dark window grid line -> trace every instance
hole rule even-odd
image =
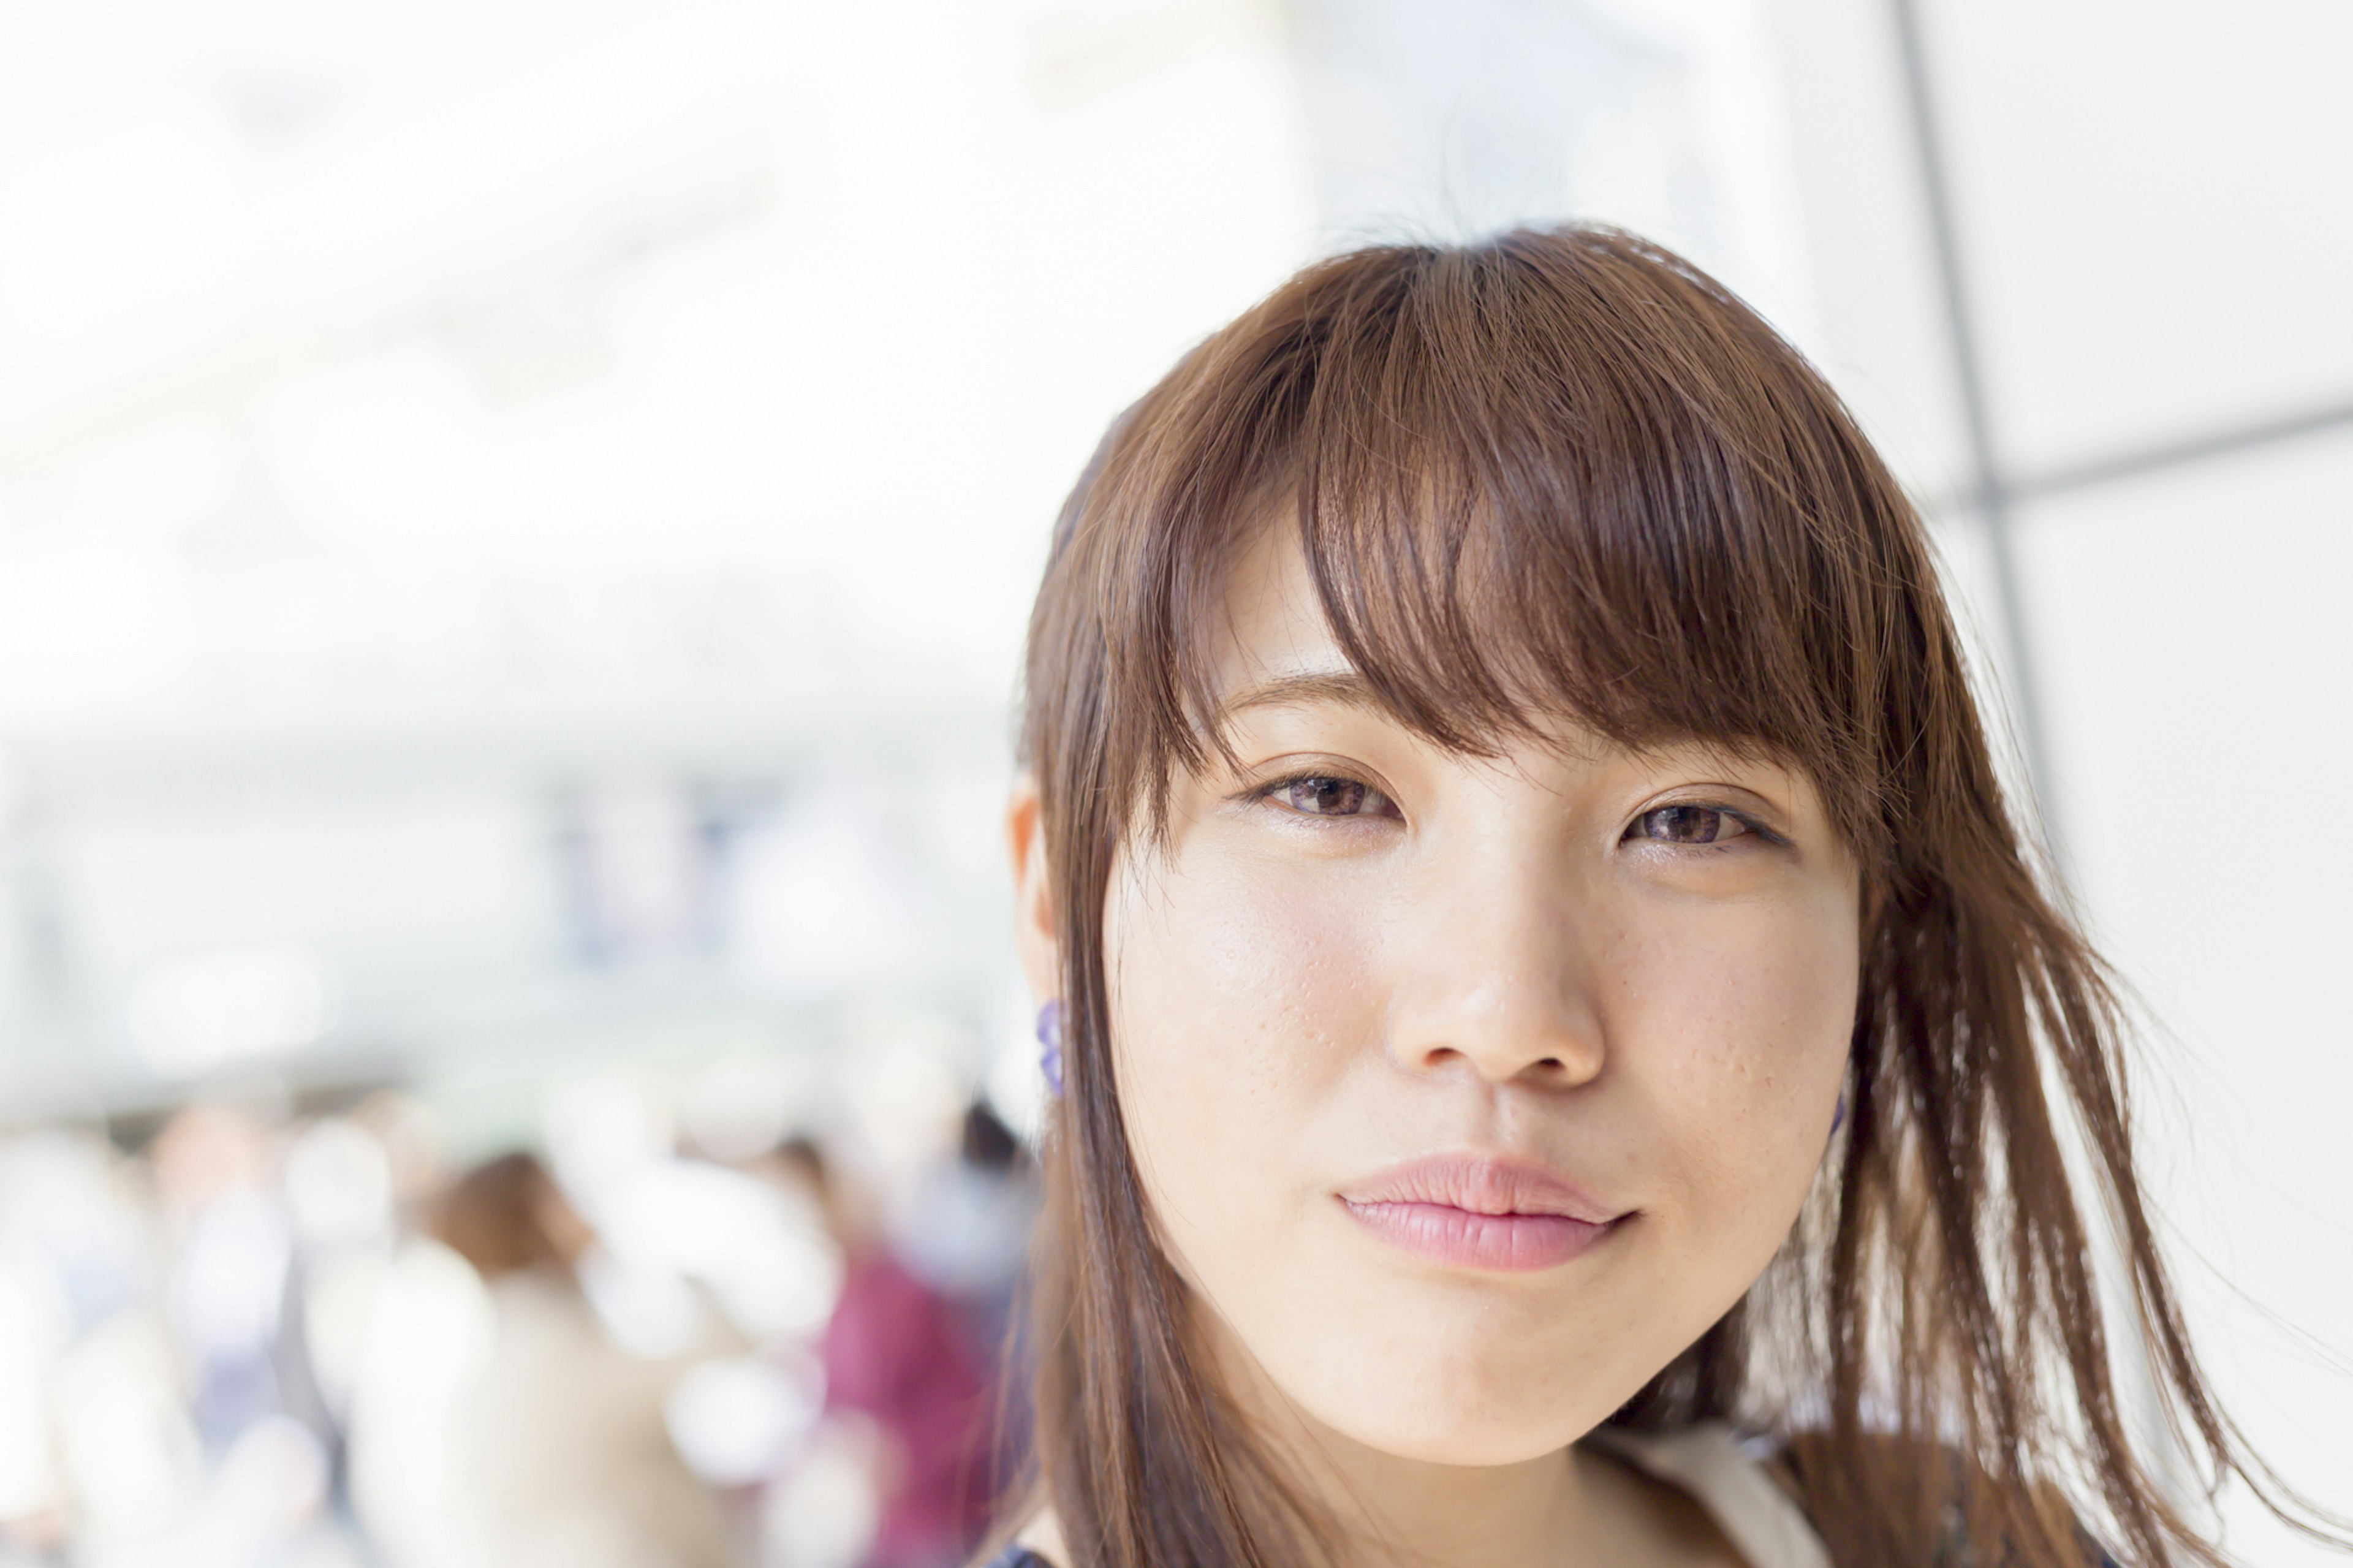
[[[2073,886],[2052,784],[2050,755],[2011,537],[2015,503],[2020,496],[1999,457],[1964,271],[1955,205],[1946,165],[1920,0],[1889,0],[1939,283],[1957,390],[1963,407],[1976,513],[1988,536],[2021,748],[2036,809],[2029,814],[2030,831],[2039,834],[2046,865],[2064,898]],[[2178,1500],[2187,1496],[2179,1440],[2171,1431],[2147,1336],[2127,1317],[2119,1325],[2119,1341],[2137,1342],[2140,1353],[2120,1358],[2117,1393],[2148,1442],[2160,1486]],[[2059,473],[2080,488],[2107,476],[2118,465],[2105,461]],[[2129,1287],[2117,1288],[2128,1301]]]
[[[2353,426],[2353,399],[2310,407],[2281,416],[2230,426],[2051,468],[2008,480],[2003,492],[2012,505],[2108,485]],[[1944,516],[1982,507],[1978,492],[1964,489],[1939,496],[1926,504],[1933,514]]]
[[[2012,542],[2013,494],[1998,453],[1972,306],[1962,265],[1957,217],[1936,102],[1919,0],[1889,0],[1915,152],[1955,384],[1963,417],[1969,479],[1966,489],[1988,541],[1993,573],[1999,633],[2009,668],[2012,716],[2033,802],[2028,821],[2054,872],[2061,867],[2061,842],[2037,674]]]

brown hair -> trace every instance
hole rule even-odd
[[[2134,1173],[2116,998],[2098,959],[2042,887],[2008,813],[1920,520],[1830,389],[1801,357],[1722,286],[1664,250],[1609,229],[1567,227],[1455,247],[1383,246],[1316,264],[1197,349],[1113,427],[1064,510],[1030,627],[1022,755],[1038,778],[1063,960],[1065,1093],[1050,1122],[1036,1321],[1038,1468],[1078,1568],[1291,1563],[1329,1542],[1201,1368],[1181,1282],[1157,1246],[1112,1080],[1103,918],[1109,874],[1132,836],[1162,826],[1167,782],[1221,744],[1205,641],[1239,543],[1281,498],[1337,642],[1388,710],[1433,742],[1477,754],[1564,712],[1619,742],[1699,737],[1787,760],[1811,777],[1863,868],[1867,924],[1842,1133],[1783,1257],[1745,1300],[1611,1420],[1651,1428],[1722,1417],[1781,1435],[1794,1483],[1841,1568],[1926,1562],[1964,1542],[1977,1563],[2079,1568],[2087,1557],[2063,1485],[2092,1526],[2143,1568],[2221,1561],[2166,1497],[2120,1411],[2090,1228],[2066,1151],[2079,1145],[2091,1198],[2112,1223],[2168,1412],[2210,1468],[2281,1495],[2218,1409],[2192,1354]]]
[[[565,1200],[542,1164],[532,1153],[516,1152],[486,1162],[459,1179],[430,1210],[429,1224],[433,1236],[464,1258],[486,1281],[533,1269],[568,1275],[572,1258],[563,1240],[551,1233],[547,1218]]]

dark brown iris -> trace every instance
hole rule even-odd
[[[1643,836],[1655,840],[1696,844],[1715,843],[1736,836],[1739,829],[1736,821],[1721,809],[1699,805],[1674,805],[1659,808],[1645,814],[1641,820]]]
[[[1364,809],[1368,791],[1365,784],[1352,780],[1328,777],[1313,777],[1296,781],[1289,786],[1290,804],[1294,809],[1313,815],[1341,816],[1359,815]]]

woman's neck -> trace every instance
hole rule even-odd
[[[1586,1468],[1574,1448],[1511,1466],[1461,1467],[1398,1458],[1324,1434],[1312,1454],[1299,1442],[1286,1445],[1291,1469],[1341,1534],[1341,1558],[1351,1568],[1559,1568],[1577,1560],[1563,1549],[1586,1535],[1591,1501]]]
[[[1324,1445],[1314,1459],[1303,1454],[1292,1461],[1296,1479],[1314,1489],[1307,1500],[1341,1532],[1335,1568],[1747,1568],[1744,1562],[1694,1500],[1605,1457],[1575,1447],[1518,1467],[1449,1467],[1402,1460],[1359,1447],[1351,1456]],[[1055,1568],[1072,1563],[1058,1520],[1050,1508],[1031,1516],[1017,1541]]]
[[[1316,1420],[1276,1388],[1256,1363],[1228,1339],[1217,1355],[1222,1381],[1250,1427],[1337,1537],[1338,1568],[1741,1568],[1741,1560],[1693,1498],[1605,1455],[1575,1446],[1513,1464],[1459,1465],[1401,1458],[1354,1440]]]
[[[1372,1454],[1344,1458],[1326,1450],[1314,1459],[1298,1454],[1288,1468],[1310,1492],[1303,1500],[1340,1532],[1335,1568],[1575,1568],[1586,1563],[1615,1568],[1650,1563],[1651,1558],[1578,1552],[1576,1543],[1592,1539],[1593,1531],[1582,1527],[1586,1460],[1573,1449],[1523,1466],[1496,1468],[1428,1466]],[[1016,1540],[1056,1568],[1071,1563],[1058,1519],[1046,1509],[1029,1520]]]
[[[1319,1421],[1286,1396],[1228,1333],[1213,1331],[1211,1359],[1225,1397],[1331,1540],[1331,1568],[1748,1568],[1695,1499],[1599,1450],[1574,1445],[1517,1463],[1463,1466],[1402,1458],[1355,1440]],[[1016,1539],[1055,1568],[1071,1568],[1059,1521],[1049,1508],[1031,1517]]]

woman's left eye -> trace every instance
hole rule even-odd
[[[1716,807],[1695,805],[1676,805],[1655,808],[1638,816],[1625,837],[1663,843],[1695,845],[1721,844],[1753,833],[1751,826],[1734,813]]]
[[[1290,780],[1275,786],[1268,793],[1291,810],[1305,816],[1333,817],[1395,816],[1395,808],[1383,794],[1358,781],[1338,776],[1311,775]]]

